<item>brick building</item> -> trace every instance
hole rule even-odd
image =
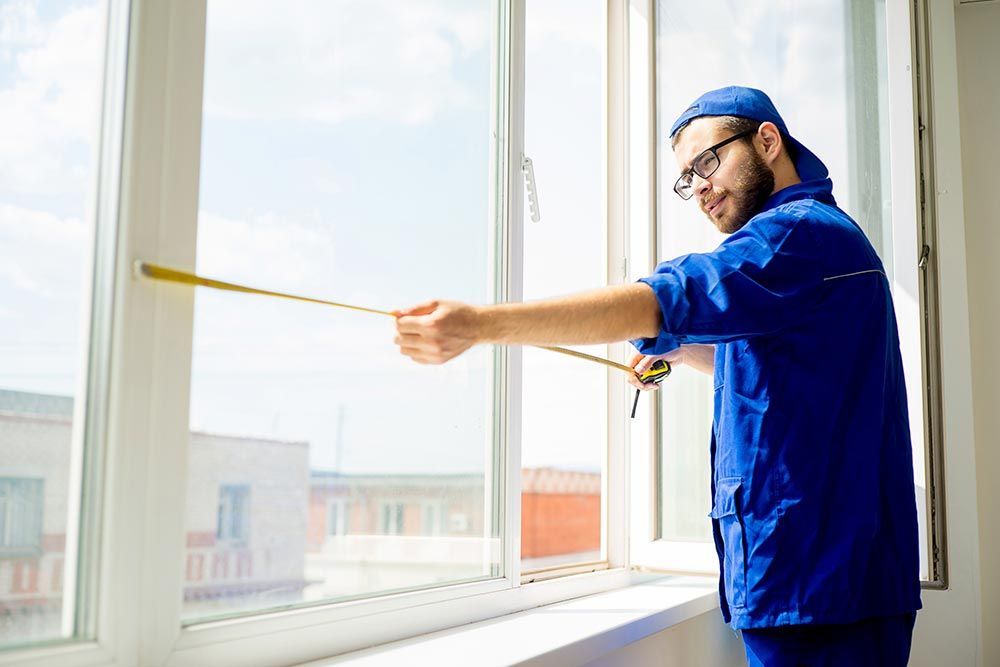
[[[255,605],[302,600],[304,581],[308,476],[308,443],[191,432],[189,459],[190,479],[186,497],[185,615],[206,613],[217,607],[230,609],[241,600],[252,600]],[[20,637],[58,634],[61,621],[63,572],[69,506],[69,468],[74,400],[66,397],[0,389],[0,642]]]

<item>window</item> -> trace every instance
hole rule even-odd
[[[249,520],[249,504],[250,488],[246,485],[222,485],[219,492],[218,519],[216,535],[220,542],[227,541],[237,543],[245,543],[248,539],[250,521]]]
[[[329,501],[327,508],[327,535],[333,536],[344,535],[348,534],[350,527],[349,514],[350,510],[350,506],[346,501],[340,500]]]
[[[34,646],[29,659],[48,664],[194,664],[304,661],[626,584],[626,546],[637,564],[663,567],[682,545],[702,547],[699,524],[680,521],[681,511],[698,518],[706,437],[673,429],[696,420],[705,388],[679,370],[671,385],[688,401],[618,419],[632,392],[601,369],[529,348],[476,348],[445,367],[418,366],[397,356],[390,319],[280,300],[151,283],[128,273],[137,258],[185,267],[213,277],[386,310],[437,296],[478,303],[553,296],[646,273],[642,258],[712,244],[683,219],[661,209],[660,248],[629,252],[633,266],[622,266],[625,240],[642,247],[657,198],[652,97],[622,102],[626,74],[650,96],[656,38],[667,55],[685,20],[661,25],[673,5],[660,3],[660,35],[639,3],[424,0],[413,3],[235,0],[175,3],[86,2],[43,3],[26,0],[1,9],[0,120],[0,212],[0,480],[16,480],[0,487],[0,647],[87,638],[51,661]],[[864,143],[841,152],[868,177],[842,185],[871,216],[870,234],[895,247],[900,227],[886,225],[886,205],[880,80],[868,78],[853,99],[879,100]],[[650,472],[653,424],[663,424],[662,496],[627,505],[621,477]],[[842,49],[869,75],[882,18],[852,6],[849,22],[867,37]],[[661,105],[699,92],[667,58],[657,70],[680,72],[660,85]],[[542,219],[533,223],[523,201],[523,156],[533,163]],[[521,571],[566,574],[576,567],[601,571],[522,586]],[[840,141],[867,111],[844,104],[836,118]],[[652,545],[670,542],[669,559],[625,541],[633,534]],[[587,351],[609,358],[624,348],[597,346]],[[633,162],[623,165],[627,128]],[[642,515],[654,506],[663,510],[655,522]]]
[[[380,533],[387,535],[404,535],[406,506],[403,502],[382,502],[380,513]]]
[[[421,530],[422,534],[431,536],[443,534],[445,531],[445,507],[440,503],[431,501],[425,502],[422,506],[422,526]]]
[[[101,329],[107,324],[107,241],[114,237],[113,218],[94,204],[113,196],[103,172],[102,147],[114,145],[112,134],[101,121],[102,92],[116,90],[115,82],[104,77],[108,44],[117,44],[121,33],[108,31],[109,7],[104,0],[49,2],[30,0],[0,6],[0,251],[0,649],[93,636],[94,626],[86,619],[97,603],[88,586],[96,572],[92,558],[98,520],[91,464],[101,454],[100,420],[108,346]]]
[[[36,555],[37,550],[41,547],[43,499],[43,479],[0,478],[0,554],[9,554],[24,550],[30,555]]]
[[[463,513],[456,513],[449,516],[449,523],[450,531],[454,533],[466,533],[469,529],[469,521],[467,515]]]
[[[534,222],[527,194],[524,209],[524,301],[539,299],[607,285],[605,192],[602,159],[605,142],[603,106],[606,18],[606,2],[592,1],[530,1],[526,3],[525,72],[525,156],[531,163],[540,218]],[[608,371],[603,367],[527,346],[523,351],[521,511],[521,567],[524,575],[543,569],[602,560],[602,485],[607,438]],[[608,357],[608,345],[575,347],[594,356]]]
[[[688,5],[671,0],[656,2],[657,140],[657,256],[660,260],[714,248],[724,237],[707,224],[695,207],[671,194],[677,170],[666,134],[674,119],[696,97],[707,90],[733,84],[755,86],[768,92],[796,137],[822,158],[829,168],[838,204],[858,221],[881,256],[893,287],[908,387],[920,529],[927,536],[924,458],[922,377],[919,346],[909,342],[919,340],[922,323],[917,315],[916,268],[905,251],[918,234],[912,215],[894,213],[894,199],[916,199],[912,189],[893,192],[890,180],[891,169],[911,169],[912,153],[890,152],[886,7],[883,0],[847,4],[835,0],[811,5],[808,13],[780,4],[763,7],[714,2],[704,8],[718,19],[708,26],[691,13]],[[712,419],[712,379],[681,366],[660,395],[656,537],[671,546],[658,561],[680,569],[708,571],[716,567],[710,520],[705,518],[710,508],[709,431]],[[927,541],[921,543],[922,576],[928,577]],[[689,67],[694,52],[700,53],[698,68]]]
[[[211,0],[207,8],[196,253],[197,272],[221,279],[384,310],[415,304],[434,295],[478,303],[496,300],[495,251],[496,215],[489,203],[496,148],[491,148],[493,16],[490,2],[426,2],[397,5],[299,0],[290,4]],[[498,443],[491,417],[496,387],[493,349],[481,346],[441,369],[417,365],[400,356],[392,341],[390,317],[200,289],[195,295],[191,370],[187,540],[198,543],[214,501],[206,491],[217,477],[244,479],[253,489],[252,525],[245,546],[254,567],[239,590],[231,585],[210,605],[208,589],[185,593],[184,619],[192,624],[223,614],[254,613],[276,608],[498,576],[498,564],[487,545],[500,536],[494,456]],[[472,518],[463,542],[429,544],[417,553],[395,537],[421,533],[420,506],[382,501],[383,497],[447,497],[458,493]],[[333,496],[350,498],[352,540],[320,540],[315,530],[340,535],[347,524],[336,505],[324,522],[316,505]]]

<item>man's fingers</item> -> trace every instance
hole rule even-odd
[[[659,388],[659,386],[657,383],[649,382],[644,383],[640,381],[635,377],[629,377],[627,380],[629,384],[638,389],[645,391],[655,390]]]
[[[434,363],[433,358],[428,352],[418,347],[400,346],[400,353],[419,363],[425,364]]]
[[[398,332],[402,334],[420,334],[424,332],[427,326],[425,319],[419,315],[402,315],[396,321],[396,327]]]
[[[420,363],[429,364],[442,364],[458,356],[467,350],[471,345],[461,343],[443,344],[438,342],[425,340],[418,336],[410,336],[407,340],[397,337],[395,341],[400,349],[400,353]]]
[[[648,369],[652,362],[653,358],[649,356],[639,353],[633,356],[629,364],[638,374]]]
[[[408,308],[397,310],[393,310],[392,314],[396,317],[423,315],[431,313],[439,306],[439,302],[435,299],[430,301],[424,302]]]
[[[402,348],[402,347],[417,348],[422,341],[422,337],[416,334],[412,334],[400,333],[393,340],[394,343]]]

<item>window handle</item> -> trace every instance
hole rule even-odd
[[[522,155],[522,163],[521,167],[524,174],[529,206],[531,220],[536,223],[540,221],[540,213],[537,192],[532,160],[528,157]]]
[[[926,269],[929,258],[931,248],[926,244],[922,246],[921,253],[918,262],[918,268],[922,270]]]

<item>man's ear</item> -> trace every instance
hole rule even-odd
[[[762,157],[769,166],[776,160],[780,154],[783,147],[783,141],[780,132],[774,123],[767,121],[761,124],[755,137],[756,141],[762,152]]]

